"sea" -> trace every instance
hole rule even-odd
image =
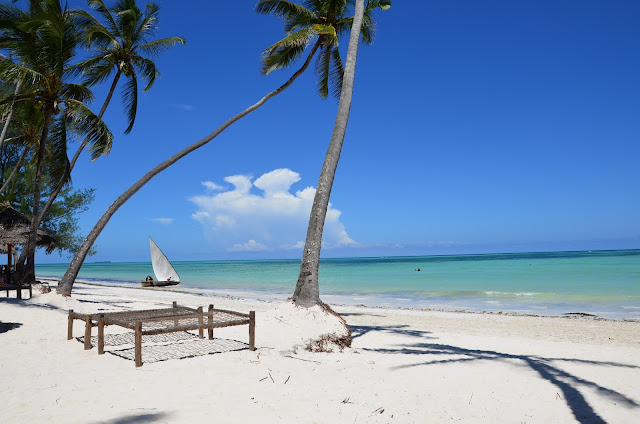
[[[321,260],[319,272],[320,295],[323,301],[333,305],[362,305],[378,307],[555,316],[561,315],[578,316],[592,315],[601,318],[621,320],[640,320],[640,250],[615,250],[609,251],[549,252],[396,257],[327,258]],[[285,300],[293,294],[298,275],[300,260],[173,261],[181,280],[180,284],[167,289],[206,294],[273,301]],[[140,287],[140,281],[153,274],[150,262],[87,262],[82,267],[77,280],[108,286]],[[39,264],[36,268],[37,277],[57,279],[63,276],[69,264]]]

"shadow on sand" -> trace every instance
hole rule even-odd
[[[159,422],[167,422],[167,419],[170,417],[171,413],[161,412],[157,412],[153,413],[143,413],[133,414],[104,421],[99,421],[93,424],[141,424]]]
[[[593,389],[601,396],[606,397],[629,408],[640,408],[640,404],[623,394],[605,387],[562,370],[554,363],[563,362],[586,364],[597,366],[618,367],[636,369],[640,367],[633,365],[619,363],[587,360],[572,358],[551,358],[532,355],[517,355],[488,350],[475,350],[451,345],[422,343],[415,343],[396,349],[362,349],[385,354],[426,355],[433,357],[447,357],[442,359],[436,359],[399,366],[396,369],[431,365],[479,361],[496,361],[519,360],[536,372],[544,379],[557,387],[563,393],[563,398],[578,422],[585,424],[607,423],[604,419],[594,410],[577,388],[584,387]]]

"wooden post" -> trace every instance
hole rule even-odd
[[[104,314],[100,314],[99,316],[98,323],[98,353],[99,355],[104,353]]]
[[[91,320],[91,316],[87,313],[85,320],[85,332],[84,349],[86,350],[90,350],[91,348],[91,327],[92,323]]]
[[[7,260],[6,279],[7,283],[11,284],[12,283],[11,274],[12,260],[11,262],[12,249],[13,245],[11,244],[7,244],[7,254],[8,258]]]
[[[249,347],[250,351],[255,351],[255,311],[250,311],[249,314]]]
[[[142,322],[136,322],[135,325],[135,366],[138,367],[142,366],[141,344],[142,340]]]
[[[210,303],[208,310],[208,324],[212,324],[213,322],[213,312],[214,306],[211,304]],[[212,340],[213,338],[213,328],[209,328],[208,331],[208,336],[209,340]]]
[[[202,326],[203,322],[204,322],[203,317],[203,307],[198,307],[198,321],[200,326],[199,331],[199,338],[202,339],[204,338],[204,334]]]
[[[179,323],[179,321],[176,317],[176,319],[174,319],[174,326],[177,327]],[[174,308],[178,307],[177,306],[177,302],[175,301],[173,301],[172,306]]]
[[[71,340],[73,336],[73,319],[74,314],[73,310],[69,310],[68,321],[68,335],[67,340]]]

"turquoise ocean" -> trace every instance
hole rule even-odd
[[[585,313],[604,318],[640,320],[640,250],[621,250],[615,251],[552,252],[437,256],[348,258],[322,259],[320,267],[320,297],[327,303],[422,309],[460,310],[472,312],[496,312],[543,315],[556,315]],[[249,261],[181,261],[172,262],[181,278],[180,285],[169,289],[200,293],[268,300],[286,300],[293,292],[299,270],[299,260],[253,260]],[[116,286],[140,287],[140,281],[147,275],[153,275],[150,262],[84,263],[77,281]],[[41,264],[35,268],[39,278],[61,278],[68,264]]]

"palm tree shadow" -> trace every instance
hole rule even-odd
[[[409,325],[376,326],[367,326],[349,325],[352,332],[352,338],[356,338],[361,337],[370,332],[380,332],[424,339],[434,339],[436,338],[428,335],[432,332],[427,331],[410,329]]]
[[[594,410],[577,388],[579,386],[592,388],[600,395],[621,403],[631,408],[640,408],[639,403],[623,394],[567,372],[552,364],[554,362],[570,362],[602,366],[620,367],[634,369],[639,369],[640,367],[634,365],[611,362],[584,360],[573,358],[550,358],[531,355],[517,355],[487,350],[474,350],[451,345],[420,343],[397,349],[362,349],[381,353],[395,354],[465,356],[461,358],[451,358],[398,366],[396,369],[439,364],[488,360],[496,361],[513,360],[519,360],[523,362],[536,372],[544,379],[556,386],[564,394],[563,398],[577,421],[584,424],[607,423],[604,419]]]
[[[141,413],[124,416],[110,420],[106,421],[101,421],[95,424],[141,424],[158,422],[159,421],[166,422],[167,418],[170,417],[171,413],[163,412],[156,412],[154,413]]]

